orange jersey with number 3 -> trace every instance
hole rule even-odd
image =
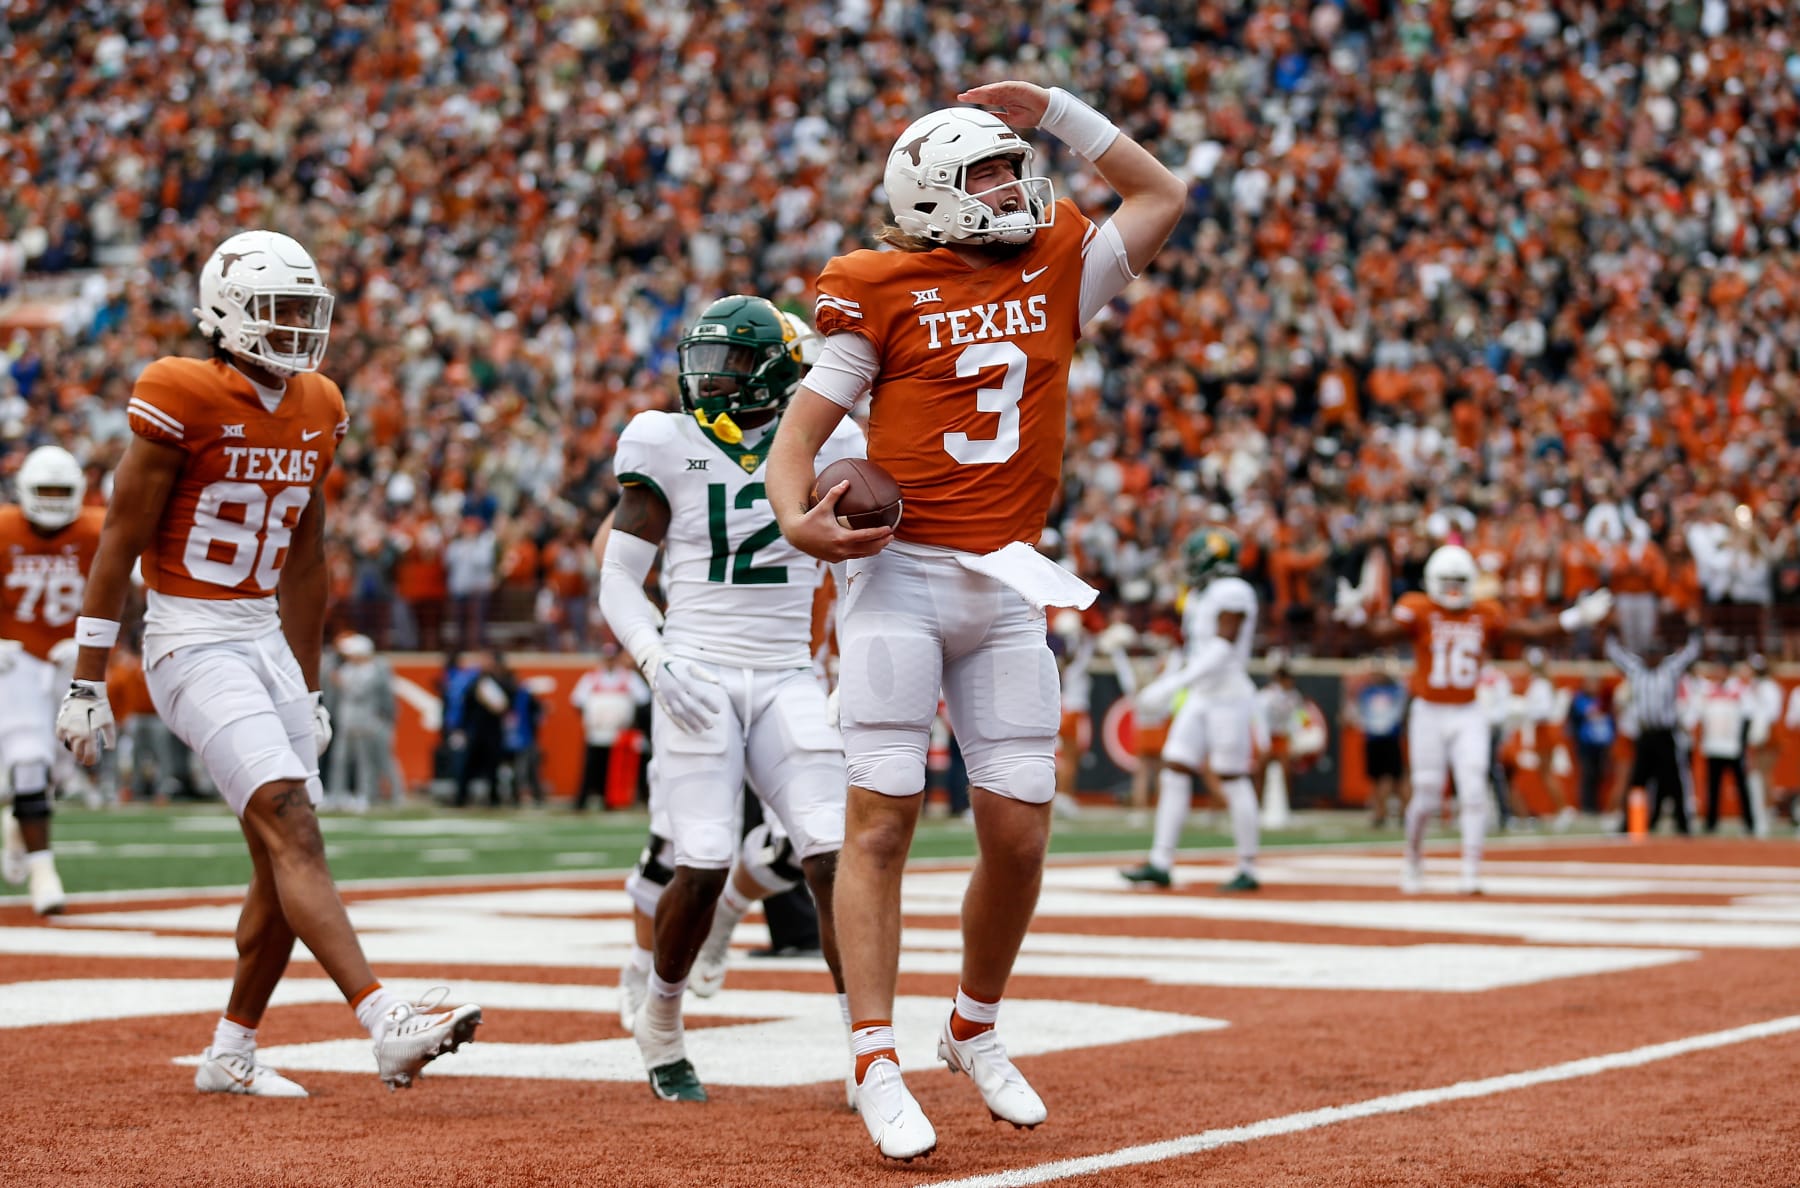
[[[46,536],[35,530],[18,506],[0,507],[0,614],[0,637],[20,642],[27,653],[46,661],[53,646],[72,637],[85,591],[85,583],[97,549],[105,514],[100,508],[83,508],[74,522]]]
[[[347,424],[344,399],[335,382],[312,373],[292,377],[278,406],[269,411],[251,382],[223,361],[168,357],[153,362],[139,377],[128,405],[130,427],[139,436],[187,455],[152,541],[142,558],[147,587],[167,595],[214,600],[268,597],[274,593],[294,528],[328,469]]]
[[[1038,232],[1022,252],[974,269],[945,247],[929,252],[857,251],[830,261],[819,278],[815,320],[820,334],[854,333],[870,341],[880,361],[870,409],[868,457],[890,471],[902,489],[903,518],[895,533],[902,540],[985,553],[1017,540],[1036,544],[1060,486],[1065,437],[1068,372],[1080,329],[1080,297],[1085,256],[1098,230],[1069,199],[1057,201],[1055,222]]]
[[[1499,603],[1482,599],[1463,610],[1441,608],[1423,593],[1413,592],[1403,595],[1391,612],[1394,620],[1409,630],[1413,642],[1415,666],[1409,690],[1416,699],[1445,704],[1464,704],[1474,702],[1482,666],[1505,627],[1506,615]]]

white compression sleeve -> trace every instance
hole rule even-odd
[[[1178,671],[1174,679],[1183,687],[1190,686],[1201,677],[1209,674],[1221,667],[1233,657],[1234,653],[1232,642],[1216,636],[1200,642]]]
[[[660,546],[616,529],[609,536],[601,568],[599,606],[603,618],[641,669],[652,667],[661,652],[660,632],[661,616],[644,590],[645,583]]]
[[[1054,136],[1090,162],[1095,161],[1108,150],[1121,132],[1109,119],[1092,107],[1060,87],[1052,87],[1045,115],[1039,120],[1038,127]]]

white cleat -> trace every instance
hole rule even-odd
[[[201,1093],[220,1093],[279,1098],[305,1098],[309,1096],[306,1090],[274,1069],[256,1062],[254,1057],[230,1053],[215,1055],[210,1046],[202,1054],[201,1062],[195,1072],[195,1089]]]
[[[25,847],[21,831],[10,807],[0,808],[0,831],[3,835],[3,844],[0,848],[0,876],[5,882],[16,885],[24,883],[28,876]]]
[[[871,1063],[856,1090],[856,1103],[866,1127],[880,1154],[887,1158],[909,1162],[934,1150],[937,1140],[934,1129],[905,1085],[898,1066],[884,1057]]]
[[[955,1040],[948,1016],[940,1035],[938,1055],[954,1073],[967,1073],[975,1084],[994,1119],[1011,1123],[1016,1128],[1031,1129],[1045,1121],[1048,1111],[1040,1097],[1029,1085],[1008,1056],[993,1027],[967,1040]]]
[[[1459,889],[1460,893],[1465,896],[1475,897],[1482,896],[1484,892],[1478,877],[1466,875],[1460,880]]]
[[[1409,858],[1404,863],[1399,888],[1402,894],[1411,895],[1419,894],[1422,889],[1422,862]]]
[[[456,1050],[463,1044],[471,1041],[482,1020],[482,1008],[473,1004],[454,1006],[442,1005],[448,988],[439,987],[428,993],[425,1000],[415,1003],[403,1003],[389,1011],[384,1030],[374,1046],[380,1078],[391,1089],[410,1087],[426,1065],[439,1056]]]
[[[44,860],[31,862],[28,877],[30,897],[34,911],[41,916],[57,915],[64,911],[66,904],[64,888],[53,861],[46,852]]]
[[[709,933],[702,945],[690,970],[688,989],[700,998],[711,998],[721,989],[725,981],[730,952],[730,943],[736,920],[727,912],[720,910],[715,913]]]
[[[648,995],[647,984],[649,973],[648,969],[639,969],[627,962],[621,969],[619,977],[620,994],[619,1005],[621,1025],[628,1035],[633,1033],[637,1015]]]

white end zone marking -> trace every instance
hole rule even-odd
[[[933,1188],[1016,1188],[1131,1166],[1168,1161],[1235,1144],[1312,1130],[1358,1119],[1407,1112],[1448,1102],[1468,1100],[1655,1063],[1689,1054],[1800,1031],[1800,1016],[1787,1016],[1765,1022],[1494,1077],[1384,1096],[1342,1106],[1328,1107],[1121,1149],[1105,1154],[1062,1160],[1034,1167],[965,1178],[929,1182]]]
[[[688,1034],[688,1050],[708,1084],[780,1087],[840,1080],[848,1064],[848,1040],[831,993],[725,990],[711,1000],[689,1000],[683,1008],[690,1017],[743,1020],[694,1030]],[[198,979],[85,979],[0,985],[0,1020],[13,1027],[163,1015],[199,1015],[192,1025],[196,1043],[206,1035],[206,1018],[223,1003],[224,981]],[[1113,1046],[1226,1027],[1222,1020],[1176,1013],[1061,1000],[1009,997],[1003,1031],[1012,1054],[1022,1057],[1100,1046]],[[644,1077],[642,1058],[634,1039],[617,1038],[559,1043],[495,1043],[485,1042],[432,1066],[432,1075],[512,1077],[537,1079],[636,1082]],[[451,989],[457,1001],[481,1002],[490,1024],[507,1011],[593,1012],[596,1022],[617,1026],[617,986],[459,981]],[[904,996],[894,1004],[902,1067],[920,1071],[937,1067],[935,1042],[949,1003],[945,996]],[[265,1061],[285,1070],[373,1073],[374,1059],[366,1037],[262,1048]],[[293,979],[279,984],[272,1004],[342,1003],[341,993],[327,979]],[[397,992],[416,995],[426,984],[394,983]],[[176,1060],[192,1066],[198,1056]],[[346,1030],[355,1029],[346,1009]]]

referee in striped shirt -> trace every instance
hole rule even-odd
[[[1614,635],[1607,638],[1604,654],[1623,672],[1639,730],[1627,788],[1656,788],[1649,815],[1649,829],[1654,832],[1665,796],[1670,800],[1678,833],[1690,836],[1691,762],[1688,745],[1681,734],[1677,709],[1677,692],[1682,677],[1701,653],[1702,639],[1696,628],[1680,651],[1659,658],[1660,645],[1653,641],[1643,656],[1626,649]]]

